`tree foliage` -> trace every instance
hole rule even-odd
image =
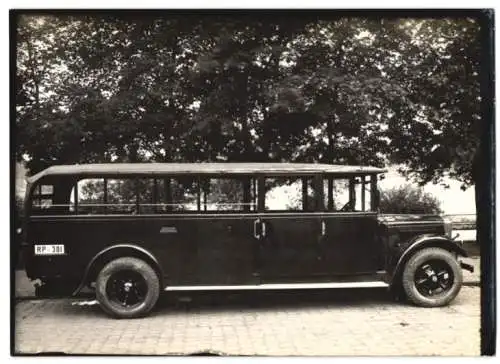
[[[478,20],[470,18],[436,18],[432,19],[319,17],[291,15],[287,17],[251,17],[238,15],[182,16],[175,14],[167,17],[117,15],[113,16],[18,16],[17,33],[16,112],[16,154],[18,159],[25,159],[32,174],[51,164],[114,161],[296,161],[383,165],[391,161],[406,166],[405,172],[422,182],[439,181],[447,173],[467,185],[472,184],[471,161],[478,144],[477,130],[482,122],[479,111],[480,42]]]
[[[486,121],[481,119],[480,110],[480,59],[482,52],[478,19],[464,18],[462,19],[436,19],[421,21],[412,21],[405,25],[416,30],[411,44],[416,47],[415,54],[404,55],[413,66],[406,74],[407,79],[401,81],[409,84],[406,88],[411,90],[411,98],[416,107],[416,112],[412,118],[401,118],[398,128],[393,130],[392,161],[406,164],[405,173],[418,177],[423,182],[439,182],[445,174],[464,183],[464,187],[473,184],[472,162],[479,143],[479,136]]]

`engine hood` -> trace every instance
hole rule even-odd
[[[423,233],[443,233],[444,225],[444,221],[442,217],[438,215],[429,215],[407,214],[381,214],[378,218],[379,223],[385,226],[390,230],[395,229],[401,231],[411,231]]]

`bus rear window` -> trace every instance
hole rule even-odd
[[[37,186],[33,192],[32,199],[32,211],[34,214],[41,213],[49,213],[54,205],[54,185],[46,185],[42,184]]]

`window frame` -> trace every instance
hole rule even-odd
[[[44,212],[39,207],[35,215],[33,205],[35,200],[46,196],[52,198],[55,215],[76,215],[80,216],[95,215],[132,215],[128,213],[109,213],[106,207],[108,203],[108,180],[152,180],[152,212],[141,212],[140,194],[138,193],[139,183],[135,183],[135,215],[201,214],[241,214],[250,213],[261,214],[271,213],[286,214],[315,212],[336,213],[345,213],[340,211],[335,211],[330,208],[334,198],[328,194],[329,188],[325,190],[324,181],[328,181],[328,185],[337,179],[349,179],[362,178],[366,183],[362,186],[370,185],[370,202],[366,198],[366,190],[362,188],[365,206],[363,211],[346,211],[348,212],[365,213],[378,212],[378,202],[376,198],[376,193],[378,186],[378,173],[361,174],[311,173],[268,173],[228,174],[230,173],[204,174],[189,173],[183,174],[139,174],[109,174],[75,175],[71,176],[61,175],[54,175],[49,178],[42,178],[30,187],[28,206],[30,216],[45,215],[51,211]],[[305,179],[311,186],[315,197],[310,209],[292,210],[266,210],[265,205],[265,187],[265,181],[269,178],[288,178],[300,180],[302,184],[302,207],[308,206],[308,192],[304,185]],[[201,187],[201,180],[219,179],[223,180],[232,179],[241,180],[243,184],[243,194],[248,193],[248,196],[243,196],[243,210],[204,210],[206,199]],[[104,180],[103,189],[103,211],[98,213],[80,213],[79,189],[78,184],[81,180],[100,179]],[[196,181],[196,210],[174,211],[172,184],[174,179],[190,178]],[[60,184],[63,191],[69,187],[67,205],[59,205],[54,203],[54,199]],[[44,185],[53,185],[52,194],[39,194]],[[354,186],[350,186],[349,195],[355,194]],[[249,192],[245,186],[245,180],[249,181]],[[67,210],[57,209],[61,206],[67,206]],[[164,191],[160,191],[163,187]]]
[[[41,212],[50,212],[49,209],[56,207],[56,204],[54,203],[55,193],[55,184],[49,181],[42,181],[34,187],[31,195],[30,202],[31,211],[35,210]],[[52,187],[52,192],[48,193],[43,193],[43,186],[48,186]],[[50,205],[46,208],[44,208],[42,202],[44,200],[49,200],[51,201]]]
[[[135,180],[135,198],[136,202],[135,211],[137,211],[134,215],[188,214],[206,214],[215,213],[219,214],[230,213],[257,213],[257,198],[255,198],[255,192],[257,189],[257,177],[253,175],[227,174],[205,175],[188,174],[182,175],[153,175],[142,175],[97,176],[88,176],[75,178],[72,190],[74,195],[69,197],[77,201],[74,205],[74,210],[69,213],[76,215],[131,215],[128,213],[109,213],[105,207],[111,205],[108,200],[109,195],[108,180]],[[244,199],[241,203],[244,209],[232,210],[205,210],[205,205],[207,201],[206,195],[202,187],[203,183],[212,179],[229,180],[240,180],[244,188],[245,180],[249,180],[250,190],[249,196],[251,201],[245,205]],[[96,179],[103,180],[103,212],[99,213],[81,214],[78,209],[78,182],[86,180],[91,180]],[[182,204],[174,203],[173,188],[173,180],[181,181],[184,177],[193,180],[193,184],[195,191],[195,198],[196,210],[175,210],[175,206]],[[145,206],[145,202],[140,202],[139,184],[138,180],[152,180],[152,194],[153,202],[150,206],[154,206],[154,212],[142,212],[141,207]],[[160,190],[163,186],[164,192],[164,202],[160,202]],[[158,211],[161,206],[165,206],[165,211]],[[253,209],[249,204],[253,204]]]

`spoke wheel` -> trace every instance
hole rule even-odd
[[[427,248],[417,252],[409,259],[404,268],[402,279],[402,285],[407,297],[416,305],[427,307],[435,307],[447,305],[456,297],[462,286],[462,272],[458,261],[449,251],[439,248]]]
[[[454,276],[453,269],[444,261],[435,259],[424,263],[416,269],[414,279],[417,290],[424,296],[430,297],[444,293],[452,288],[454,280]]]

